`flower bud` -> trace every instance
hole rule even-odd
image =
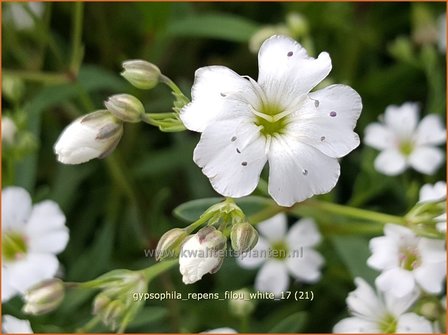
[[[244,317],[249,315],[255,310],[255,305],[254,301],[250,300],[250,293],[248,289],[240,289],[232,293],[232,298],[229,301],[229,306],[230,312],[234,315],[238,317]]]
[[[120,140],[123,133],[123,123],[105,110],[100,110],[79,118],[72,122],[63,132],[58,139],[53,149],[57,155],[57,159],[62,163],[67,164],[78,164],[83,163],[95,158],[104,158],[113,152]]]
[[[120,300],[110,300],[104,293],[100,293],[94,300],[94,307],[93,314],[99,317],[105,326],[109,327],[113,330],[115,330],[123,317],[127,309],[123,302]]]
[[[244,222],[233,225],[230,236],[231,240],[231,244],[233,249],[238,252],[247,252],[253,249],[257,243],[259,235],[257,231],[249,222]]]
[[[183,276],[182,280],[186,284],[190,284],[199,280],[207,273],[214,273],[218,271],[222,264],[224,256],[224,252],[226,247],[226,238],[221,232],[212,227],[208,226],[201,229],[197,233],[186,240],[183,245],[181,250],[179,259],[180,271]]]
[[[274,35],[281,35],[290,36],[291,34],[288,28],[284,25],[276,25],[278,26],[271,25],[267,25],[269,26],[264,26],[258,30],[250,37],[249,42],[249,50],[253,53],[258,53],[259,50],[264,41]]]
[[[119,94],[110,97],[104,104],[109,112],[119,119],[125,122],[131,122],[133,123],[141,121],[141,117],[145,112],[143,104],[135,97],[131,95],[127,94]]]
[[[15,77],[8,75],[4,75],[2,79],[2,92],[4,96],[5,97],[12,102],[16,102],[20,101],[24,94],[25,90],[25,86],[22,80],[16,77]]]
[[[170,258],[177,257],[179,253],[182,242],[187,238],[188,234],[185,229],[178,228],[174,228],[166,232],[160,239],[157,245],[156,250],[156,260],[159,261]]]
[[[1,132],[2,130],[2,142],[11,145],[14,143],[15,137],[17,132],[17,128],[13,120],[7,116],[3,116],[2,119],[2,123],[1,128],[2,126]]]
[[[56,309],[60,305],[64,298],[65,292],[64,283],[60,280],[55,278],[44,281],[33,287],[25,293],[24,297],[25,303],[23,310],[24,313],[35,315],[39,315],[48,313]]]
[[[129,60],[122,63],[124,70],[121,74],[124,78],[128,80],[132,85],[140,89],[151,89],[158,84],[161,73],[160,69],[155,65],[149,62],[142,60]]]
[[[292,12],[287,14],[286,19],[286,24],[291,33],[294,37],[301,37],[308,34],[309,28],[308,22],[304,16],[298,13],[297,13]]]

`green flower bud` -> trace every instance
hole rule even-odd
[[[292,12],[287,14],[286,19],[286,24],[292,35],[292,36],[297,37],[301,37],[307,35],[309,31],[309,26],[307,20],[302,14]]]
[[[178,256],[182,242],[187,238],[188,234],[185,229],[175,228],[170,230],[163,234],[158,243],[156,249],[156,260],[160,261],[165,259],[174,258]]]
[[[257,231],[251,224],[247,222],[242,222],[244,223],[235,224],[232,228],[230,236],[231,240],[231,244],[233,249],[238,252],[247,252],[253,249],[257,243],[259,235]]]
[[[35,315],[39,315],[48,313],[56,309],[60,305],[64,298],[65,292],[64,283],[60,280],[55,278],[44,281],[33,287],[25,293],[24,297],[25,303],[23,310],[24,313]]]
[[[255,307],[255,302],[252,300],[250,300],[250,291],[247,289],[241,289],[233,292],[232,297],[229,301],[229,307],[231,314],[241,318],[250,315],[254,311]]]
[[[108,111],[116,117],[121,120],[125,122],[132,122],[130,123],[140,122],[142,116],[145,112],[144,107],[140,100],[133,96],[128,94],[118,94],[112,96],[106,101],[104,103]]]
[[[122,63],[124,70],[121,74],[126,79],[134,86],[140,89],[151,89],[156,86],[159,82],[160,77],[161,73],[160,69],[155,65],[149,62],[142,60],[129,60]]]
[[[258,30],[250,37],[249,42],[249,50],[253,53],[257,53],[264,41],[274,35],[281,35],[290,36],[291,34],[288,28],[284,25],[276,25],[278,26],[271,25],[267,25],[269,26],[264,26]]]
[[[16,77],[14,77],[10,75],[4,75],[2,79],[2,92],[5,97],[12,102],[18,102],[23,97],[25,90],[25,86],[22,80]]]

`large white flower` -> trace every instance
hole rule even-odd
[[[299,281],[307,283],[313,283],[319,280],[321,275],[320,269],[324,262],[322,256],[312,248],[320,242],[321,236],[315,224],[312,219],[304,219],[297,221],[287,232],[287,218],[285,214],[281,213],[257,225],[260,235],[257,245],[249,252],[241,254],[237,259],[238,263],[245,268],[252,269],[261,266],[255,280],[255,288],[260,291],[272,292],[278,295],[289,287],[289,274]]]
[[[27,290],[43,280],[51,278],[55,275],[59,265],[58,259],[55,255],[64,250],[69,238],[68,230],[65,224],[65,217],[56,203],[52,201],[44,201],[32,206],[31,198],[26,190],[18,187],[8,187],[2,191],[2,302],[6,301],[19,293],[23,294]]]
[[[248,77],[243,77],[223,66],[210,66],[197,69],[192,90],[192,102],[182,109],[180,117],[188,129],[203,133],[195,150],[193,159],[210,181],[215,190],[224,196],[241,197],[250,194],[257,186],[262,169],[269,161],[269,193],[279,205],[288,206],[317,194],[328,193],[336,184],[341,172],[337,158],[343,157],[359,145],[359,138],[353,130],[362,108],[361,100],[358,94],[348,86],[335,85],[310,93],[312,89],[327,76],[331,69],[331,61],[328,53],[322,52],[317,59],[308,56],[305,49],[295,41],[285,36],[273,36],[264,42],[259,51],[259,72],[258,83]]]
[[[415,235],[410,229],[394,224],[387,224],[384,228],[384,236],[373,238],[370,242],[370,247],[372,254],[367,261],[368,265],[373,268],[383,272],[376,278],[376,284],[379,289],[397,297],[402,297],[415,289],[417,285],[427,292],[432,294],[436,294],[441,292],[444,286],[444,280],[446,273],[446,258],[445,241],[420,237]]]
[[[11,334],[32,334],[33,332],[29,321],[28,320],[24,320],[18,319],[10,315],[4,315],[2,318],[2,329],[4,333]]]
[[[420,190],[419,197],[419,201],[422,202],[440,201],[441,200],[446,199],[446,181],[439,181],[433,185],[429,184],[424,184]],[[437,218],[439,221],[436,226],[438,230],[442,232],[446,232],[446,213]]]
[[[356,278],[355,283],[357,287],[354,291],[350,292],[346,300],[349,309],[352,317],[346,318],[338,322],[334,327],[333,333],[383,333],[387,334],[396,333],[432,333],[432,327],[430,322],[425,318],[414,313],[407,312],[419,296],[418,290],[414,290],[402,298],[397,298],[389,294],[376,293],[362,278]]]
[[[370,124],[365,130],[365,135],[364,142],[368,145],[381,151],[374,162],[376,170],[387,175],[397,175],[405,171],[409,166],[421,173],[428,174],[434,174],[443,162],[444,158],[444,152],[435,146],[446,143],[446,131],[439,117],[433,114],[425,117],[418,123],[419,115],[418,105],[414,103],[405,103],[400,106],[391,105],[386,108],[383,122]]]

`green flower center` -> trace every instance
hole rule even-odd
[[[265,137],[283,133],[287,124],[287,117],[286,117],[289,113],[284,111],[282,108],[277,105],[263,104],[259,111],[252,111],[256,116],[255,124],[262,127],[260,131]]]
[[[400,263],[400,267],[406,270],[411,271],[418,267],[421,263],[421,259],[420,256],[415,248],[409,247],[405,247],[407,248],[402,248],[400,251],[399,257]]]
[[[404,141],[400,143],[399,149],[401,153],[405,156],[408,156],[413,152],[414,148],[414,144],[410,141]]]
[[[397,325],[397,321],[395,317],[392,315],[388,314],[384,316],[384,317],[380,324],[380,329],[381,333],[388,334],[392,334],[396,332]]]
[[[278,242],[274,242],[271,246],[271,257],[280,260],[284,260],[288,255],[289,249],[286,243],[282,241],[276,241]]]
[[[15,260],[23,255],[27,253],[27,247],[25,238],[22,234],[15,232],[7,232],[3,233],[2,244],[2,255],[4,260],[11,261]]]

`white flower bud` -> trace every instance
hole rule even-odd
[[[129,60],[122,63],[124,70],[121,74],[124,78],[128,80],[132,85],[140,89],[151,89],[158,84],[161,73],[160,69],[155,65],[149,62],[142,60]]]
[[[24,297],[25,303],[23,310],[24,313],[35,315],[39,315],[48,313],[56,309],[60,305],[64,298],[65,292],[64,283],[60,280],[55,278],[53,279],[47,280],[33,287],[25,293]]]
[[[234,315],[238,317],[244,317],[251,314],[255,310],[255,305],[254,301],[250,300],[250,293],[248,289],[241,289],[234,292],[234,296],[237,298],[233,299],[233,298],[229,300],[229,306],[230,312]]]
[[[14,139],[17,131],[17,127],[12,119],[6,116],[2,117],[2,142],[11,145],[14,143]]]
[[[217,272],[222,264],[224,256],[224,252],[226,247],[226,238],[221,232],[212,227],[208,226],[201,229],[194,235],[189,238],[183,245],[180,254],[179,260],[180,268],[180,272],[183,276],[182,280],[186,284],[190,284],[199,280],[207,273],[213,273]]]
[[[175,228],[170,230],[163,234],[158,243],[156,249],[156,260],[158,261],[163,260],[169,258],[175,257],[178,255],[182,242],[187,238],[188,234],[185,229]]]
[[[230,236],[231,240],[231,244],[233,249],[238,252],[247,252],[253,249],[257,243],[259,235],[255,228],[248,222],[244,222],[233,225]]]
[[[95,158],[103,158],[110,154],[116,147],[123,133],[123,123],[108,112],[108,111],[100,110],[77,119],[68,126],[62,133],[54,146],[54,150],[57,155],[57,159],[62,163],[67,164],[78,164],[83,163]]]
[[[133,96],[128,94],[118,94],[113,96],[112,96],[104,103],[109,112],[119,119],[125,122],[131,122],[133,123],[141,121],[141,117],[145,112],[144,107],[140,100]]]

